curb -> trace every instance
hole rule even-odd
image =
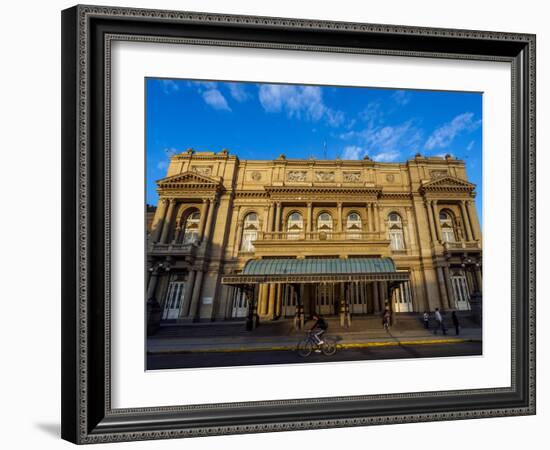
[[[207,353],[232,353],[270,351],[295,351],[297,347],[297,345],[283,345],[277,346],[255,347],[252,348],[248,347],[224,348],[210,349],[190,349],[186,350],[180,349],[169,349],[154,351],[147,351],[147,355],[176,354]],[[374,347],[387,347],[392,346],[415,345],[451,344],[471,342],[481,342],[481,339],[475,339],[447,338],[449,339],[427,340],[395,341],[369,342],[367,343],[359,343],[337,344],[337,349],[350,349]]]

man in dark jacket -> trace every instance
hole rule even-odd
[[[314,338],[318,345],[323,344],[321,337],[325,332],[328,328],[328,325],[324,319],[320,315],[314,314],[312,317],[315,321],[311,329],[312,334]]]
[[[452,321],[455,328],[456,334],[457,335],[459,335],[460,329],[460,325],[458,317],[455,310],[452,313]]]

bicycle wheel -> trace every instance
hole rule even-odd
[[[313,348],[313,344],[312,343],[309,339],[305,339],[298,344],[298,348],[297,349],[298,353],[301,357],[305,357],[309,356],[312,352]]]
[[[321,349],[324,355],[329,356],[331,356],[335,354],[337,350],[336,342],[333,340],[329,338],[324,338],[324,342]]]

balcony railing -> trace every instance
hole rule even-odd
[[[193,242],[191,243],[150,243],[148,247],[148,253],[153,254],[167,254],[190,255],[194,255],[196,250],[198,246],[198,242]]]
[[[263,232],[259,233],[256,242],[261,241],[291,241],[295,240],[300,241],[324,241],[328,240],[335,241],[341,240],[352,241],[376,241],[385,240],[385,233],[381,232],[358,232],[352,231],[348,232],[324,231],[316,231],[314,232]]]
[[[446,251],[453,250],[476,250],[481,249],[481,243],[478,241],[461,241],[459,242],[443,242],[443,246]]]

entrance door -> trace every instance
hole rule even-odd
[[[334,314],[335,308],[335,288],[334,284],[330,283],[322,283],[315,286],[314,294],[315,302],[315,311],[322,315],[330,315]]]
[[[232,287],[232,318],[242,318],[247,316],[248,312],[248,302],[245,293],[240,289]]]
[[[455,302],[455,308],[459,310],[469,310],[470,306],[469,302],[470,296],[468,287],[465,275],[463,272],[456,272],[451,276],[451,280]]]
[[[284,284],[282,288],[283,289],[282,294],[282,317],[293,317],[296,313],[296,304],[297,298],[293,288],[289,285]]]
[[[163,318],[164,320],[171,319],[176,319],[180,316],[180,311],[183,301],[184,292],[184,288],[185,282],[180,281],[176,282],[170,282],[167,293],[165,299]]]
[[[365,283],[357,282],[353,282],[348,285],[347,296],[348,304],[350,305],[351,313],[354,314],[367,314],[368,310],[367,296],[366,291],[366,287]]]
[[[413,310],[412,298],[410,286],[410,281],[406,281],[401,283],[399,287],[394,290],[393,293],[394,308],[395,312],[412,312]]]

